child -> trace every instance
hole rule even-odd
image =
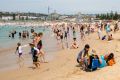
[[[23,52],[23,48],[22,50],[23,47],[27,47],[28,45],[21,46],[21,43],[17,43],[17,47],[15,53],[16,54],[17,52],[19,57],[18,62],[18,63],[21,68],[24,64],[25,63],[21,62],[21,60],[24,60],[22,56]]]
[[[21,43],[17,43],[17,47],[15,53],[18,51],[19,59],[22,58],[23,51],[21,45]]]
[[[77,49],[78,47],[78,45],[76,41],[76,38],[74,38],[74,42],[72,44],[71,49]]]
[[[28,45],[21,46],[21,43],[17,43],[17,47],[15,53],[18,52],[19,58],[20,58],[24,59],[22,58],[23,50],[22,48],[24,47],[27,47]]]
[[[113,40],[112,34],[111,33],[108,37],[108,41]]]
[[[31,48],[32,57],[33,61],[33,65],[34,64],[37,69],[40,65],[38,58],[39,51],[36,47],[35,49],[35,45],[32,43],[29,44]]]

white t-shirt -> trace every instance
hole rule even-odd
[[[18,48],[18,53],[23,53],[22,47],[20,45]]]
[[[18,53],[23,53],[23,49],[21,48],[26,47],[30,45],[22,45],[24,46],[19,46],[18,49]]]
[[[34,50],[38,51],[36,52],[39,53],[40,52],[38,48],[34,47]]]

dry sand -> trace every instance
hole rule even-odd
[[[120,52],[117,52],[116,50],[120,51],[120,32],[113,34],[115,40],[111,41],[112,42],[98,40],[97,38],[98,38],[96,33],[90,34],[90,35],[87,39],[86,37],[86,41],[82,41],[81,40],[79,49],[73,50],[67,49],[60,51],[56,52],[56,56],[54,60],[53,60],[48,63],[41,63],[41,65],[39,69],[36,69],[34,70],[27,65],[22,68],[9,70],[5,71],[1,71],[0,74],[0,80],[119,80],[120,78],[120,59]],[[79,51],[83,48],[86,43],[90,44],[91,48],[96,50],[98,55],[103,55],[110,52],[114,52],[115,54],[116,64],[112,66],[108,66],[93,72],[87,72],[83,71],[78,67],[76,67],[77,63],[76,61],[76,57]],[[5,60],[7,60],[6,58]],[[117,46],[117,49],[116,48]]]

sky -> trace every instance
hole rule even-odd
[[[74,14],[78,12],[84,13],[87,14],[104,13],[112,11],[116,11],[120,12],[120,0],[0,0],[0,11],[4,11],[17,12],[31,12],[44,13],[48,13],[48,5],[50,8],[50,13],[53,13],[51,12],[55,11],[62,14]]]

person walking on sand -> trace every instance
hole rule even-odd
[[[110,34],[111,29],[110,28],[110,24],[108,22],[107,25],[105,27],[106,32],[107,36],[107,38]]]
[[[77,39],[76,38],[76,32],[74,26],[73,28],[73,40]]]
[[[98,30],[98,35],[99,39],[102,39],[102,33],[101,29],[102,29],[99,25]]]
[[[81,40],[85,40],[85,35],[84,30],[84,26],[82,25],[80,29],[81,36]]]
[[[118,23],[115,23],[114,29],[114,33],[119,30]]]

